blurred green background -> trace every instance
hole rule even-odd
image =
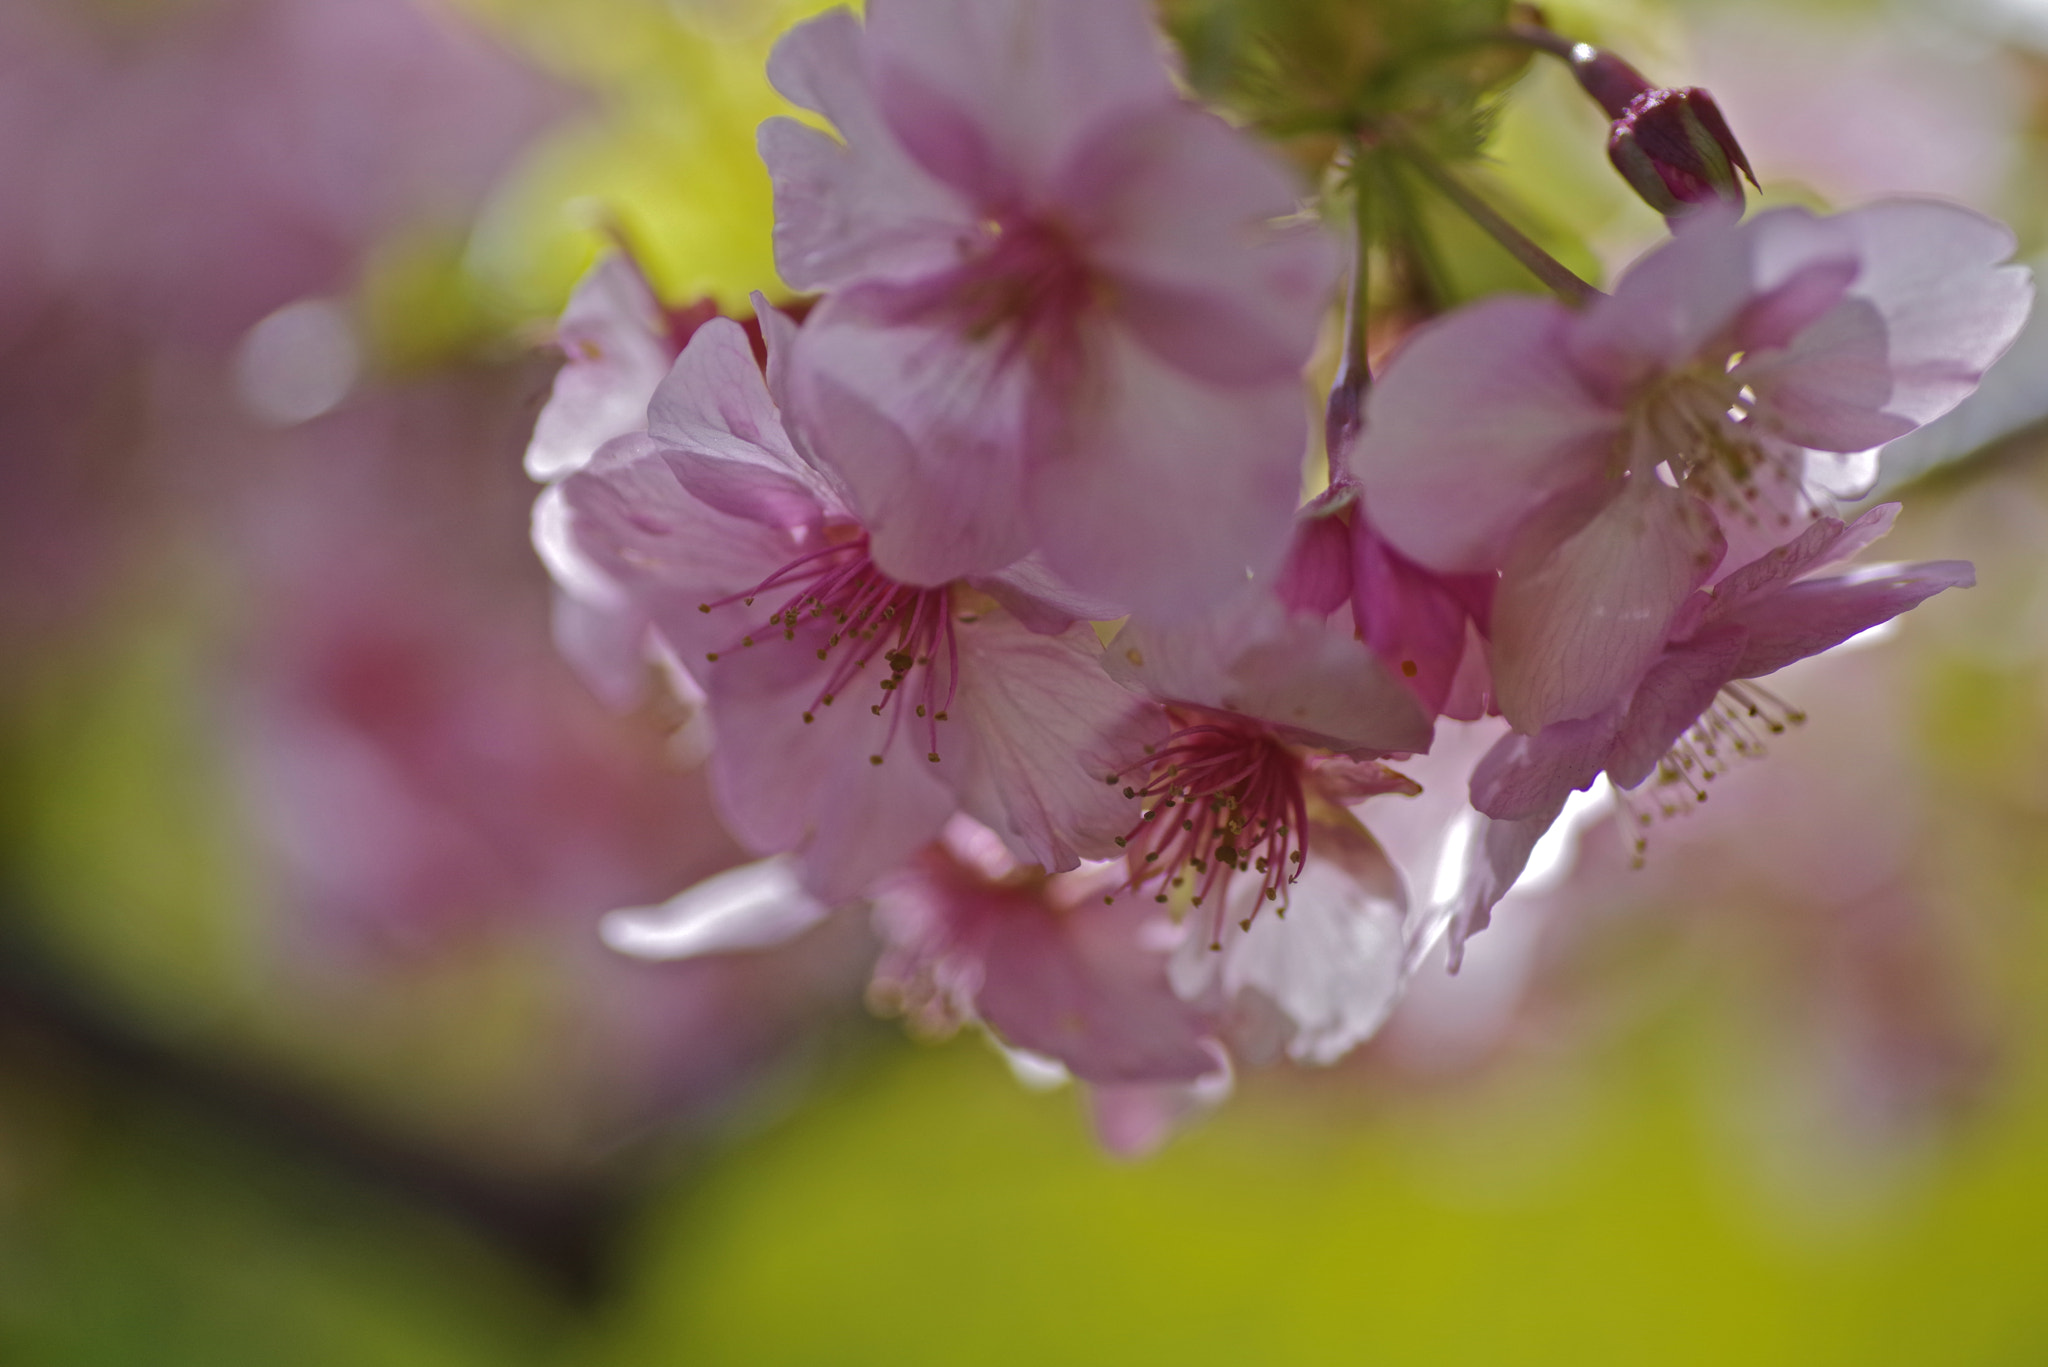
[[[249,560],[223,555],[206,463],[133,500],[104,583],[0,647],[0,1362],[81,1364],[1204,1363],[2022,1363],[2048,1361],[2048,561],[2043,436],[2048,360],[2025,345],[1984,403],[1917,440],[1897,555],[1976,558],[1982,586],[1917,612],[1896,635],[1784,681],[1813,719],[1698,819],[1659,828],[1646,870],[1627,870],[1608,824],[1594,824],[1550,884],[1511,899],[1459,978],[1428,981],[1386,1035],[1334,1070],[1252,1072],[1225,1107],[1142,1164],[1104,1158],[1072,1093],[1025,1089],[979,1039],[917,1044],[859,1013],[860,935],[713,975],[602,964],[589,919],[489,918],[420,953],[341,952],[283,912],[294,875],[267,839],[242,746],[267,619]],[[463,213],[378,224],[334,298],[362,354],[350,405],[397,397],[395,486],[424,500],[435,461],[463,465],[454,556],[478,569],[515,653],[563,697],[516,459],[548,369],[531,358],[609,229],[635,247],[665,298],[735,307],[773,281],[769,196],[751,130],[782,107],[761,74],[773,36],[811,6],[736,0],[472,0],[443,15],[545,78],[549,117]],[[1915,188],[1965,199],[2018,225],[2024,256],[2042,247],[2048,16],[2022,4],[1675,5],[1619,0],[1548,8],[1553,25],[1619,48],[1654,78],[1713,87],[1775,202],[1834,204]],[[1662,230],[1604,165],[1601,120],[1557,69],[1537,65],[1508,91],[1481,182],[1574,266],[1609,275]],[[190,428],[214,460],[217,430],[161,396],[220,358],[155,343],[110,382],[142,415],[93,442],[149,465]],[[84,31],[115,53],[148,44],[211,3],[96,4]],[[1459,294],[1531,286],[1487,244],[1453,232],[1442,245]],[[656,705],[576,724],[626,756],[659,756],[673,722]],[[10,599],[43,594],[31,570],[4,565]],[[124,465],[87,499],[131,500]]]

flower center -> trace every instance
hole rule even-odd
[[[1775,526],[1790,527],[1804,499],[1802,453],[1795,446],[1767,438],[1755,421],[1756,394],[1733,371],[1742,358],[1738,353],[1718,369],[1705,362],[1667,376],[1633,405],[1630,467],[1645,473],[1662,463],[1676,482],[1713,504],[1717,511],[1754,527],[1769,519]]]
[[[783,595],[761,634],[779,630],[785,642],[805,644],[827,667],[824,681],[802,716],[806,725],[815,721],[815,709],[830,706],[877,661],[881,698],[869,707],[874,716],[890,715],[890,726],[881,750],[892,744],[907,707],[928,727],[928,760],[940,762],[937,724],[947,720],[958,676],[958,653],[949,587],[925,588],[901,585],[874,567],[865,533],[824,545],[795,558],[750,589],[699,606],[704,613],[733,606],[752,607],[758,597]],[[740,639],[743,649],[756,645],[751,632]],[[720,653],[711,651],[706,658],[715,664]],[[880,765],[883,753],[875,753],[870,762]]]
[[[1630,801],[1630,794],[1616,791],[1617,800],[1629,812],[1637,828],[1632,859],[1640,867],[1648,839],[1642,834],[1658,817],[1668,819],[1688,812],[1708,799],[1707,785],[1730,770],[1737,761],[1759,759],[1767,755],[1767,739],[1805,722],[1806,715],[1753,681],[1734,681],[1726,684],[1707,710],[1675,742],[1635,792],[1645,797],[1655,810],[1645,810]]]
[[[1174,709],[1170,714],[1178,726],[1167,742],[1144,761],[1145,781],[1124,787],[1125,796],[1149,802],[1138,824],[1116,843],[1128,850],[1129,889],[1154,888],[1154,901],[1168,902],[1170,890],[1189,890],[1194,908],[1216,899],[1210,947],[1220,948],[1224,894],[1236,874],[1256,874],[1260,879],[1259,897],[1242,925],[1247,930],[1264,902],[1275,902],[1284,916],[1289,885],[1299,876],[1307,846],[1307,811],[1301,758],[1266,727],[1233,717],[1190,715]]]
[[[990,217],[969,256],[940,283],[945,309],[968,341],[998,341],[1003,364],[1021,358],[1043,363],[1073,354],[1080,318],[1099,301],[1102,285],[1072,234],[1056,221],[1011,212]]]

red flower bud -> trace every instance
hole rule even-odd
[[[1569,46],[1567,59],[1574,75],[1583,89],[1599,103],[1612,119],[1622,119],[1633,100],[1653,90],[1651,83],[1625,61],[1614,54],[1584,43],[1574,43]],[[1560,41],[1557,55],[1566,55]]]
[[[1632,97],[1614,122],[1609,137],[1609,156],[1615,167],[1645,201],[1669,218],[1695,205],[1722,200],[1741,207],[1745,199],[1740,177],[1756,182],[1748,162],[1712,97],[1704,90],[1688,87],[1646,89]]]

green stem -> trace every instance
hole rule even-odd
[[[1498,31],[1501,40],[1544,52],[1568,62],[1575,60],[1576,49],[1584,46],[1544,26],[1531,24],[1510,23]]]
[[[1578,308],[1601,296],[1601,292],[1564,265],[1506,219],[1434,158],[1407,143],[1390,143],[1431,185],[1477,224],[1564,302]]]

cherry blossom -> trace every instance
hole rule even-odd
[[[793,287],[828,291],[792,360],[805,437],[841,471],[886,573],[926,584],[1000,569],[1036,549],[1067,580],[1135,607],[1165,613],[1208,604],[1278,560],[1296,501],[1309,428],[1300,380],[1334,281],[1334,248],[1313,226],[1274,227],[1297,210],[1298,191],[1285,172],[1239,134],[1179,97],[1145,7],[1134,0],[993,0],[965,7],[941,0],[884,0],[861,22],[838,10],[793,30],[773,54],[769,73],[784,94],[833,122],[840,139],[787,118],[764,125],[760,146],[776,183],[778,264]]]
[[[851,897],[937,835],[947,817],[964,806],[1049,869],[1070,868],[1129,824],[1128,803],[1104,780],[1162,728],[1155,715],[1101,674],[1095,635],[1066,615],[1031,573],[931,586],[899,582],[876,566],[868,530],[852,512],[834,472],[811,462],[792,441],[770,395],[786,336],[777,337],[766,382],[739,324],[717,319],[700,329],[654,397],[647,433],[617,439],[562,485],[568,535],[579,554],[619,587],[704,688],[716,739],[711,768],[726,822],[758,852],[796,851],[806,884],[830,903]]]
[[[1506,736],[1480,764],[1471,780],[1474,807],[1500,821],[1549,821],[1570,791],[1585,788],[1603,771],[1623,791],[1648,783],[1659,807],[1707,800],[1707,785],[1736,760],[1760,754],[1770,738],[1803,717],[1754,681],[1892,618],[1947,588],[1971,586],[1975,573],[1966,561],[1868,566],[1831,574],[1821,573],[1888,532],[1899,505],[1874,508],[1852,524],[1821,517],[1797,538],[1688,598],[1670,624],[1666,643],[1634,689],[1594,717],[1552,724],[1535,734]]]
[[[1019,864],[989,831],[957,817],[938,840],[877,888],[874,919],[885,945],[870,994],[889,1010],[909,1015],[924,1033],[944,1034],[973,1019],[987,1025],[1010,1047],[1054,1060],[1081,1081],[1112,1087],[1191,1083],[1218,1071],[1211,1020],[1174,993],[1167,974],[1175,927],[1155,908],[1132,900],[1103,905],[1121,880],[1117,868],[1100,866],[1051,875]]]
[[[1347,807],[1382,793],[1415,793],[1415,785],[1376,761],[1428,748],[1431,722],[1421,703],[1361,642],[1330,592],[1350,563],[1327,515],[1301,518],[1287,568],[1274,582],[1250,584],[1225,605],[1191,622],[1157,625],[1134,618],[1112,642],[1105,660],[1112,675],[1167,702],[1174,733],[1131,772],[1125,791],[1147,805],[1124,838],[1129,888],[1159,903],[1186,900],[1185,940],[1174,962],[1175,987],[1228,1020],[1231,1043],[1255,1059],[1286,1049],[1297,1060],[1332,1062],[1378,1027],[1404,981],[1407,894],[1398,873]]]
[[[1597,715],[1630,689],[1660,650],[1669,616],[1722,565],[1735,566],[1790,538],[1872,467],[1869,451],[1954,407],[2013,339],[2032,298],[2027,272],[2003,265],[2013,241],[2003,226],[1956,206],[1898,199],[1824,218],[1796,208],[1769,211],[1741,224],[1709,207],[1690,215],[1673,239],[1627,271],[1612,294],[1578,313],[1548,301],[1503,297],[1466,309],[1420,332],[1397,357],[1370,398],[1356,467],[1384,531],[1400,552],[1436,572],[1503,571],[1491,618],[1499,708],[1521,732]]]

